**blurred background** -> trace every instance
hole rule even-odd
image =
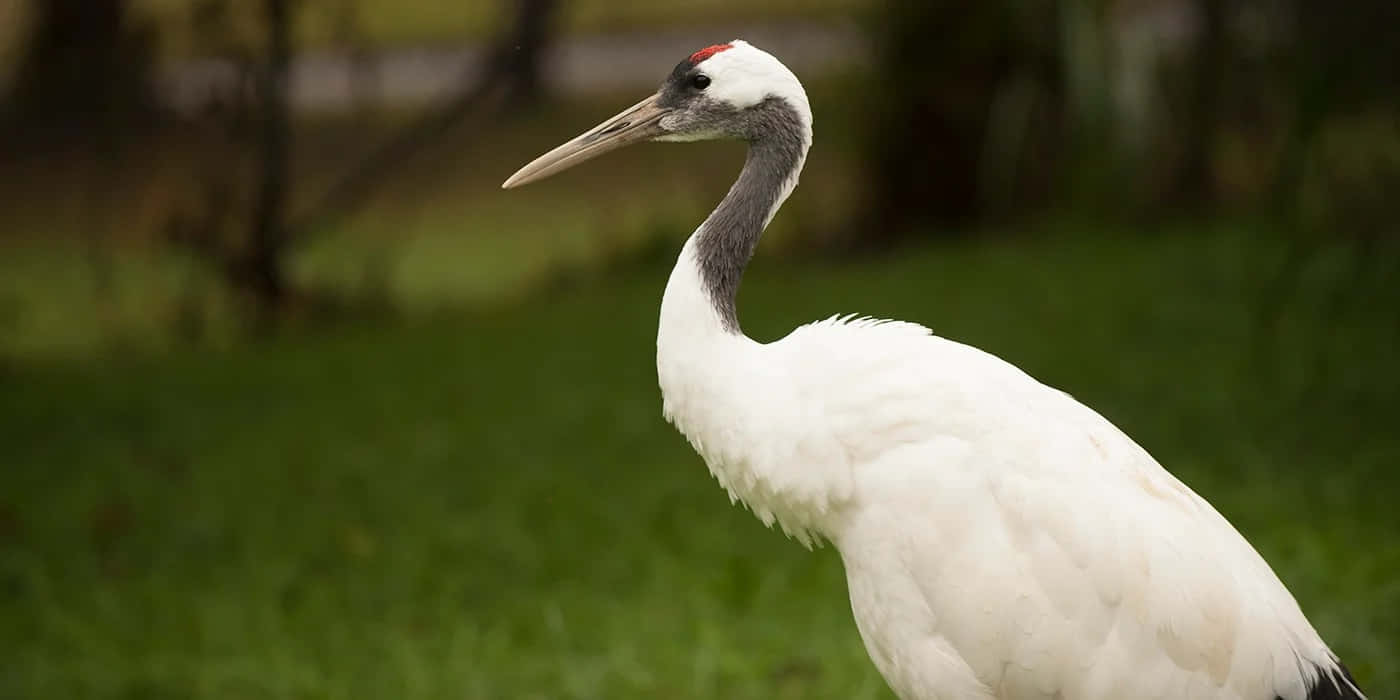
[[[907,319],[999,354],[1102,411],[1229,517],[1273,564],[1323,634],[1376,698],[1400,686],[1400,427],[1400,99],[1400,7],[1389,0],[922,0],[687,0],[669,3],[545,0],[0,0],[0,698],[710,698],[889,697],[851,623],[838,557],[828,548],[809,553],[733,506],[661,415],[653,358],[658,299],[679,245],[723,194],[742,161],[742,144],[646,145],[527,188],[503,193],[498,184],[529,159],[646,95],[692,50],[739,36],[772,51],[805,81],[816,113],[816,141],[800,187],[768,232],[740,296],[746,331],[763,341],[838,311]]]

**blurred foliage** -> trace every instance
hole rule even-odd
[[[1365,240],[1388,237],[1393,240],[1400,236],[1396,228],[1397,196],[1400,192],[1400,122],[1393,114],[1381,110],[1340,115],[1328,120],[1311,143],[1304,161],[1299,206],[1302,225],[1313,231],[1336,231]]]
[[[872,91],[872,128],[868,129],[870,195],[858,241],[886,243],[931,223],[964,223],[989,210],[1014,207],[1017,200],[1035,200],[1034,192],[1044,195],[1043,181],[1055,167],[1046,160],[1055,156],[1044,147],[1060,132],[1050,125],[1062,120],[1060,78],[1057,63],[1056,5],[1052,2],[999,1],[971,3],[949,0],[912,2],[890,1],[874,23],[872,42],[875,49],[878,81]],[[1041,179],[1041,188],[1028,182]]]
[[[1400,48],[1384,34],[1400,20],[1398,5],[1382,0],[1330,4],[1289,1],[1213,0],[1144,2],[1101,0],[969,3],[888,1],[872,20],[877,69],[870,133],[870,196],[861,220],[876,221],[879,239],[903,236],[925,224],[949,224],[1074,206],[1117,215],[1150,212],[1270,211],[1280,215],[1285,229],[1302,222],[1334,235],[1374,228],[1395,236],[1393,195],[1356,206],[1359,192],[1395,191],[1394,156],[1352,152],[1353,161],[1342,163],[1337,138],[1387,151],[1394,141],[1369,124],[1400,121],[1393,86],[1400,83]],[[1328,191],[1330,220],[1299,217],[1304,169],[1310,177],[1333,181],[1363,169],[1371,180],[1354,191]]]
[[[1085,212],[1143,222],[1186,215],[1257,214],[1275,217],[1274,232],[1308,242],[1343,236],[1364,239],[1394,237],[1396,163],[1395,44],[1375,35],[1396,12],[1388,1],[1366,0],[1324,8],[1297,0],[1051,0],[976,3],[851,0],[793,0],[773,6],[709,0],[673,7],[606,7],[588,0],[553,2],[387,3],[377,0],[296,0],[287,4],[287,62],[275,61],[264,3],[217,0],[103,0],[97,5],[32,0],[27,6],[29,38],[6,96],[7,114],[31,116],[4,136],[39,153],[6,173],[8,238],[27,242],[78,237],[100,296],[110,287],[114,240],[159,247],[147,256],[205,259],[206,272],[266,306],[340,307],[350,303],[295,284],[305,239],[351,240],[388,191],[407,196],[406,220],[449,220],[425,205],[449,199],[415,192],[463,190],[452,174],[421,165],[444,157],[475,171],[480,163],[523,160],[540,147],[504,152],[490,147],[509,129],[504,113],[485,108],[493,74],[519,74],[517,107],[538,97],[546,50],[558,37],[607,28],[680,26],[703,17],[730,22],[861,19],[874,63],[847,57],[847,94],[819,105],[818,149],[841,152],[843,196],[815,218],[793,211],[811,245],[890,246],[910,236],[975,230],[979,224],[1025,221],[1049,212]],[[374,55],[385,46],[495,36],[480,75],[465,71],[454,95],[426,108],[374,101]],[[312,48],[335,48],[357,62],[350,79],[366,81],[350,115],[277,115],[287,104],[271,87],[291,82],[297,59],[322,60]],[[192,109],[152,114],[151,83],[195,53],[224,60],[234,76]],[[58,155],[29,133],[45,129],[73,136],[79,153]],[[332,130],[339,143],[318,137],[327,122],[353,125]],[[543,201],[558,194],[538,189],[512,196]],[[114,192],[137,196],[132,213]],[[376,262],[375,278],[394,263]],[[834,108],[852,113],[828,122]],[[633,201],[651,198],[645,185]],[[15,0],[3,12],[18,17]]]
[[[284,311],[289,326],[316,325],[361,316],[412,315],[514,302],[566,278],[604,278],[611,261],[662,247],[667,258],[726,190],[743,157],[739,144],[649,145],[612,154],[596,170],[580,169],[503,197],[499,182],[541,149],[609,116],[632,94],[550,104],[494,127],[486,139],[468,125],[447,131],[400,167],[360,205],[359,213],[327,229],[313,229],[291,249],[286,264],[293,290],[301,290]],[[86,356],[204,344],[227,345],[240,337],[242,302],[183,245],[166,245],[171,210],[189,217],[216,215],[221,204],[235,217],[246,205],[246,183],[253,167],[237,133],[185,127],[171,129],[144,149],[141,165],[115,181],[99,164],[56,158],[44,176],[0,182],[12,195],[11,206],[0,209],[0,272],[0,355],[20,359]],[[808,87],[826,130],[821,146],[813,150],[803,182],[765,236],[763,246],[770,251],[803,251],[809,232],[850,214],[857,189],[856,106],[846,100],[851,81],[813,81]],[[378,145],[399,132],[406,116],[392,115],[367,125],[354,115],[301,121],[297,126],[292,209],[302,212]],[[101,183],[99,192],[72,191],[72,182]],[[87,232],[109,244],[94,253]]]

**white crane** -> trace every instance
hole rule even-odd
[[[665,290],[659,318],[657,365],[665,415],[689,440],[720,484],[770,526],[775,522],[805,545],[826,538],[840,552],[847,576],[851,606],[867,651],[894,691],[905,700],[1124,700],[1129,699],[1364,700],[1351,675],[1324,643],[1266,562],[1222,516],[1101,415],[998,358],[910,323],[843,317],[804,325],[776,343],[760,344],[742,334],[734,305],[739,282],[761,232],[795,186],[813,137],[807,96],[796,77],[770,54],[738,40],[700,50],[678,64],[657,93],[525,166],[503,184],[507,188],[535,181],[621,146],[646,140],[742,139],[749,145],[745,167],[721,203],[686,241]]]

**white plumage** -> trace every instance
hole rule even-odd
[[[813,132],[807,98],[796,78],[773,57],[740,41],[699,52],[679,65],[659,94],[523,168],[506,186],[536,180],[627,141],[736,137],[752,143],[745,171],[723,202],[687,242],[665,289],[659,323],[656,360],[666,416],[686,436],[728,494],[805,544],[826,538],[840,551],[847,575],[852,610],[870,657],[902,699],[1105,700],[1124,698],[1271,700],[1362,699],[1362,695],[1267,564],[1223,517],[1099,414],[991,354],[934,335],[920,325],[845,317],[804,325],[773,344],[757,343],[739,332],[731,298],[738,284],[730,255],[741,272],[757,236],[795,185]]]

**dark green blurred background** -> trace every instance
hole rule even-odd
[[[839,561],[830,548],[810,554],[731,505],[682,438],[662,421],[652,353],[659,296],[679,245],[725,191],[743,156],[738,143],[636,147],[527,189],[502,193],[498,183],[531,158],[645,95],[690,51],[739,36],[775,53],[806,82],[816,116],[816,141],[801,186],[769,230],[740,296],[746,331],[764,341],[834,312],[903,318],[999,354],[1102,411],[1229,517],[1266,556],[1373,698],[1400,689],[1400,366],[1400,71],[1399,12],[1390,0],[1325,3],[1296,0],[812,0],[627,3],[599,0],[0,0],[0,623],[0,698],[889,698],[851,623]]]

